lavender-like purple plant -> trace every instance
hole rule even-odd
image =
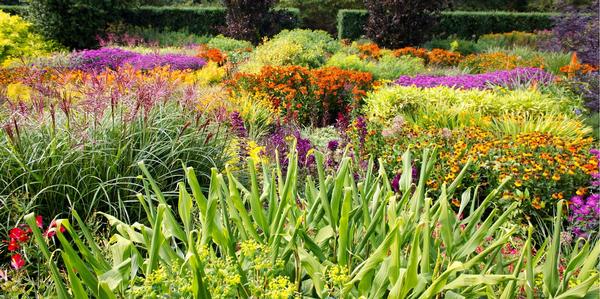
[[[419,75],[413,77],[407,76],[402,76],[394,82],[403,86],[413,86],[425,88],[430,88],[440,86],[452,87],[462,89],[489,89],[498,86],[510,88],[514,88],[522,86],[527,86],[532,84],[547,85],[554,81],[555,76],[538,68],[515,68],[517,69],[498,71],[481,74],[470,74],[451,76],[441,76]]]
[[[147,70],[162,66],[169,66],[173,70],[179,70],[190,69],[194,70],[202,68],[207,62],[202,58],[189,56],[178,54],[143,54],[116,48],[103,48],[96,50],[87,50],[76,52],[71,55],[70,62],[71,68],[87,71],[101,71],[107,68],[116,69],[128,64],[137,69]]]

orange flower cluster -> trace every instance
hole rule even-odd
[[[378,59],[381,55],[381,50],[377,44],[373,43],[368,43],[360,45],[359,44],[358,48],[360,52],[360,58],[362,59],[369,58]]]
[[[404,48],[394,50],[394,55],[400,57],[398,56],[403,56],[408,55],[425,59],[427,58],[427,50],[422,48],[406,47]]]
[[[482,183],[482,187],[496,188],[505,178],[512,177],[499,204],[508,204],[517,199],[521,204],[520,209],[527,215],[550,215],[556,201],[573,196],[577,192],[582,193],[589,182],[591,174],[598,171],[598,159],[588,152],[593,145],[593,138],[583,138],[569,139],[536,132],[519,134],[515,137],[509,136],[499,137],[488,131],[475,127],[470,127],[451,131],[447,129],[423,129],[406,127],[393,136],[384,137],[385,145],[372,148],[370,153],[383,158],[395,173],[401,169],[401,155],[407,148],[419,153],[423,148],[438,148],[438,164],[428,185],[434,190],[440,188],[442,183],[451,183],[458,175],[469,159],[473,162],[472,166],[464,180],[462,185],[467,187]],[[370,134],[367,138],[381,138]]]
[[[510,70],[519,67],[536,67],[543,68],[544,64],[543,57],[537,56],[530,60],[526,60],[518,56],[508,54],[501,52],[495,52],[493,53],[487,53],[473,54],[469,55],[462,60],[460,64],[463,67],[469,68],[473,73],[483,73],[501,70]]]
[[[449,66],[458,65],[462,59],[462,55],[459,53],[445,50],[441,49],[433,49],[427,53],[427,60],[428,64],[440,65],[445,66]]]
[[[583,64],[579,63],[576,53],[572,53],[571,60],[569,64],[560,68],[560,72],[565,73],[569,79],[579,74],[585,74],[593,72],[598,70],[598,68],[599,67],[588,64]]]
[[[462,59],[462,55],[460,53],[449,51],[442,49],[435,49],[428,51],[422,48],[407,47],[399,49],[393,51],[396,56],[401,56],[408,55],[424,59],[427,64],[436,65],[447,66],[451,66],[456,65],[460,63]]]
[[[310,122],[315,125],[325,125],[332,124],[339,113],[348,114],[358,106],[358,102],[374,84],[373,78],[370,73],[345,70],[334,67],[330,67],[313,70],[298,66],[286,66],[280,67],[266,66],[257,74],[239,74],[229,83],[231,87],[257,93],[265,93],[271,96],[273,106],[281,112],[287,121],[297,121],[305,124]]]
[[[207,61],[211,61],[215,62],[219,64],[223,64],[226,60],[227,58],[226,54],[221,52],[219,49],[215,48],[211,48],[205,45],[200,45],[198,48],[198,54],[195,56],[206,59]]]

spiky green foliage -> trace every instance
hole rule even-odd
[[[560,205],[551,246],[542,246],[533,258],[531,232],[517,260],[505,260],[500,251],[517,230],[507,220],[512,209],[499,210],[490,205],[503,187],[492,190],[482,203],[471,201],[478,189],[470,189],[459,195],[455,191],[466,171],[462,172],[435,200],[429,198],[425,185],[435,162],[435,152],[425,151],[420,159],[421,169],[418,181],[413,183],[410,173],[412,160],[409,151],[403,156],[404,170],[397,194],[393,192],[384,171],[376,171],[372,160],[362,180],[354,181],[350,158],[345,158],[334,174],[326,176],[321,153],[317,153],[318,177],[305,180],[305,194],[298,193],[297,156],[292,153],[286,174],[281,168],[271,169],[265,166],[260,176],[252,160],[248,161],[249,184],[243,185],[228,168],[223,174],[213,169],[208,193],[201,191],[193,168],[185,168],[186,181],[178,184],[179,200],[177,207],[170,207],[144,162],[138,163],[145,176],[146,192],[137,196],[147,215],[147,224],[127,224],[110,215],[105,215],[116,230],[107,249],[99,245],[76,213],[77,228],[66,219],[59,222],[68,232],[58,234],[62,248],[60,260],[66,269],[67,277],[54,276],[59,298],[66,298],[65,290],[69,289],[74,296],[108,298],[122,297],[151,284],[160,290],[166,281],[187,281],[189,288],[178,288],[174,283],[170,291],[183,291],[195,298],[257,296],[286,298],[294,294],[313,297],[366,298],[434,298],[440,296],[456,298],[476,298],[484,296],[517,298],[522,287],[533,297],[534,276],[543,274],[543,295],[554,298],[579,298],[594,291],[598,276],[594,269],[600,250],[600,245],[585,244],[571,256],[568,269],[559,277],[556,266],[561,255],[559,242],[562,201]],[[461,220],[448,200],[460,197],[458,214],[469,214]],[[47,255],[49,268],[56,273],[56,258]],[[34,214],[25,217],[36,232]],[[575,286],[567,284],[569,278],[577,278]],[[215,265],[221,265],[220,271],[214,273]],[[47,246],[38,237],[39,246]],[[268,255],[257,254],[257,248]]]

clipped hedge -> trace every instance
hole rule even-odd
[[[134,9],[125,12],[123,18],[125,23],[138,26],[169,29],[175,31],[186,29],[191,33],[202,35],[215,35],[219,33],[219,28],[225,26],[226,9],[223,7],[152,7],[148,6]],[[291,8],[278,9],[285,16],[279,19],[280,23],[276,25],[282,29],[292,29],[298,27],[299,17],[299,10]]]
[[[25,16],[27,13],[27,6],[19,5],[0,5],[0,10],[12,15],[16,15]]]
[[[337,25],[338,39],[350,39],[354,40],[360,38],[365,33],[364,27],[367,22],[368,16],[367,10],[351,9],[343,9],[338,11],[337,18]]]
[[[501,11],[479,12],[455,11],[447,11],[442,13],[439,27],[433,30],[436,36],[445,37],[451,35],[455,35],[461,38],[474,38],[480,35],[491,33],[501,33],[515,31],[522,31],[531,32],[535,30],[550,29],[553,24],[552,17],[559,15],[556,13],[539,13],[505,12]],[[368,14],[367,10],[340,10],[338,13],[338,39],[357,39],[364,35],[364,26],[367,22]]]
[[[558,16],[558,13],[549,13],[529,12],[525,13],[519,12],[505,12],[501,11],[489,12],[477,12],[454,11],[443,13],[439,28],[436,30],[436,34],[443,36],[455,34],[459,37],[464,38],[474,38],[484,34],[495,33],[502,33],[515,31],[532,32],[536,30],[551,29],[553,25],[552,17]]]
[[[165,7],[144,6],[124,11],[122,15],[123,22],[127,24],[143,27],[152,27],[158,29],[166,29],[176,31],[187,29],[188,32],[200,35],[215,35],[219,34],[219,28],[225,26],[226,9],[223,7]],[[280,18],[278,18],[279,23],[276,27],[282,29],[293,29],[298,27],[299,21],[299,10],[292,8],[277,8],[277,11],[282,13]],[[0,9],[10,14],[15,14],[23,16],[27,15],[27,6],[0,5]]]
[[[225,18],[226,12],[225,8],[219,7],[151,7],[142,7],[129,10],[123,13],[123,21],[127,24],[143,27],[150,27],[158,29],[166,29],[176,31],[186,29],[191,33],[202,35],[213,34],[217,33],[219,27],[225,26]]]

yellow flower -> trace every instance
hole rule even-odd
[[[19,101],[28,102],[31,98],[31,88],[21,83],[12,83],[7,86],[6,95],[10,100],[15,101]]]
[[[522,185],[522,181],[520,180],[516,180],[514,183],[515,186],[517,187],[521,187]]]
[[[251,140],[247,142],[248,156],[253,159],[256,163],[257,167],[260,163],[264,163],[269,162],[264,154],[266,150],[264,146],[259,146],[255,141]]]
[[[265,298],[278,299],[287,299],[293,296],[295,292],[295,287],[293,283],[289,281],[287,277],[282,276],[278,276],[269,281],[268,286],[268,290]]]

